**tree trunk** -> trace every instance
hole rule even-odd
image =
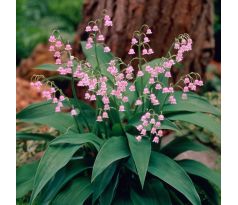
[[[213,0],[185,0],[181,1],[175,0],[102,0],[89,0],[85,2],[83,11],[84,15],[83,21],[79,26],[75,39],[74,54],[78,56],[81,52],[80,43],[81,40],[86,40],[87,35],[84,30],[88,22],[91,20],[97,19],[101,14],[103,9],[106,9],[112,18],[114,26],[111,29],[103,31],[106,37],[106,44],[110,46],[112,52],[122,59],[128,60],[128,56],[127,53],[129,49],[133,31],[140,29],[141,25],[146,24],[151,27],[153,33],[151,36],[151,45],[155,52],[149,59],[162,56],[166,54],[175,37],[183,33],[188,33],[193,40],[193,49],[191,52],[187,53],[183,62],[184,66],[182,70],[183,73],[194,71],[204,75],[204,70],[212,58],[214,51],[213,22]],[[173,71],[176,76],[180,71],[173,67]]]

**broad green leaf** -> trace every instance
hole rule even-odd
[[[221,188],[221,180],[220,175],[207,167],[201,163],[193,160],[179,160],[181,161],[177,161],[177,162],[184,170],[190,174],[198,176],[203,178],[209,181],[214,184],[220,188]]]
[[[99,150],[99,148],[103,140],[102,140],[92,133],[77,134],[71,133],[73,134],[68,134],[62,135],[58,137],[50,143],[50,146],[58,145],[63,144],[79,145],[87,143],[90,143],[94,145],[97,150]]]
[[[182,153],[190,150],[192,151],[196,151],[200,152],[201,151],[205,151],[209,149],[205,146],[199,143],[193,141],[186,137],[178,137],[176,138],[164,146],[160,151],[162,153],[170,157],[171,158],[173,158]]]
[[[151,151],[151,141],[150,143],[149,139],[145,139],[143,138],[139,143],[135,138],[135,136],[133,136],[127,133],[127,137],[131,154],[135,163],[135,164],[140,181],[142,188],[143,188],[144,183],[148,167]]]
[[[183,92],[177,91],[174,94],[176,98],[177,102],[178,103],[173,105],[169,104],[165,104],[163,108],[163,112],[166,113],[184,111],[197,112],[201,112],[210,113],[215,115],[220,116],[220,112],[217,108],[210,104],[207,100],[200,96],[194,93],[188,94],[188,99],[186,100],[182,100],[181,96]]]
[[[140,191],[131,190],[131,199],[134,205],[172,205],[168,192],[164,187],[162,183],[158,180],[152,180],[147,183],[146,183],[144,188],[143,191],[139,190]]]
[[[19,140],[43,140],[50,141],[54,139],[55,139],[55,137],[49,134],[33,133],[17,132],[16,135],[16,139]]]
[[[214,116],[203,113],[177,113],[179,114],[168,115],[167,117],[168,119],[173,121],[175,120],[189,122],[189,123],[197,125],[206,129],[210,131],[220,138],[221,131],[220,120]]]
[[[24,165],[16,169],[16,198],[20,198],[27,194],[27,193],[33,189],[34,178],[37,168],[39,162],[37,161],[35,161],[35,162],[27,164]]]
[[[94,190],[93,195],[93,203],[95,203],[95,202],[102,193],[103,193],[107,186],[109,186],[108,184],[112,183],[112,178],[115,172],[117,167],[117,163],[115,162],[114,162],[105,169],[99,176],[99,177],[96,178],[93,183]]]
[[[124,158],[129,156],[130,154],[127,141],[125,137],[120,137],[122,136],[118,137],[112,137],[107,140],[103,145],[99,151],[99,152],[94,163],[91,181],[94,181],[96,177],[100,174],[112,163],[116,161]]]
[[[55,64],[42,64],[44,65],[37,66],[36,69],[41,70],[53,71],[57,71],[57,70],[59,66]]]
[[[152,152],[150,160],[149,165],[148,171],[153,175],[157,177],[168,184],[181,193],[194,205],[201,205],[201,202],[198,194],[190,178],[186,173],[181,166],[178,165],[175,161],[164,155],[156,152]]]
[[[41,159],[36,173],[34,183],[34,187],[31,198],[31,203],[33,202],[36,197],[43,188],[56,173],[67,164],[75,152],[79,149],[80,145],[73,145],[75,146],[69,145],[60,145],[58,146],[49,146],[46,151],[44,155]]]
[[[74,179],[73,183],[62,192],[57,195],[55,200],[53,201],[52,205],[67,205],[65,204],[74,205],[83,205],[86,199],[93,193],[93,189],[92,185],[87,177],[82,177]]]
[[[55,104],[53,104],[49,101],[44,102],[34,103],[24,109],[18,113],[17,114],[16,118],[22,120],[20,121],[36,123],[47,125],[51,127],[53,127],[63,132],[70,131],[77,131],[73,117],[68,113],[62,113],[64,112],[56,113],[55,110]]]
[[[172,130],[178,132],[180,132],[180,130],[177,126],[176,124],[171,121],[167,119],[165,119],[161,122],[161,126],[160,129]]]
[[[215,188],[209,181],[197,176],[193,175],[191,176],[193,181],[197,186],[196,188],[199,190],[201,190],[202,193],[205,193],[205,195],[209,202],[208,203],[212,205],[220,205],[220,191],[216,189]],[[206,202],[204,203],[203,201],[204,205]],[[204,199],[204,196],[203,197]]]
[[[111,205],[112,202],[115,195],[115,193],[119,180],[119,174],[115,175],[114,176],[110,183],[107,187],[105,191],[101,194],[99,201],[100,201],[100,204],[107,205]]]
[[[81,160],[75,160],[70,163],[57,172],[54,178],[50,181],[47,184],[43,189],[40,194],[37,200],[38,203],[40,204],[49,205],[62,188],[74,177],[85,170],[89,169],[91,167],[87,165],[86,164],[86,163]]]

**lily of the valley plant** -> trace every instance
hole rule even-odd
[[[37,139],[49,141],[47,149],[40,160],[17,169],[17,199],[31,192],[30,204],[51,204],[63,205],[98,204],[102,205],[119,204],[148,204],[152,205],[189,204],[197,205],[204,204],[219,204],[219,198],[217,192],[220,187],[220,176],[199,162],[185,159],[181,160],[176,158],[179,154],[189,150],[198,151],[206,151],[206,146],[191,140],[188,136],[170,138],[170,143],[163,143],[163,139],[171,133],[179,134],[179,129],[176,125],[176,121],[182,121],[194,124],[211,132],[218,137],[220,133],[219,118],[220,112],[205,99],[192,92],[197,90],[203,83],[198,73],[190,73],[182,76],[178,82],[172,84],[171,77],[171,68],[181,62],[185,53],[192,49],[192,40],[188,34],[181,34],[176,38],[166,56],[147,62],[147,56],[154,53],[149,37],[154,34],[148,26],[144,25],[132,34],[131,46],[127,54],[131,56],[130,63],[125,63],[122,59],[113,56],[108,46],[104,44],[105,38],[101,30],[104,26],[109,30],[113,23],[108,15],[104,14],[99,20],[89,22],[85,30],[88,35],[87,41],[81,43],[86,60],[81,60],[73,56],[71,52],[71,45],[63,39],[58,31],[54,31],[49,39],[49,49],[55,57],[55,65],[41,65],[38,69],[58,71],[58,76],[47,78],[41,75],[33,75],[31,84],[46,98],[46,102],[32,104],[17,114],[17,118],[21,121],[47,125],[56,129],[60,133],[57,137],[44,134],[21,132],[17,133],[17,140]],[[56,86],[55,79],[70,81],[72,87],[73,99],[66,96],[60,88]],[[84,100],[79,100],[77,96],[78,91],[84,94]]]

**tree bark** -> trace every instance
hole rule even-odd
[[[183,62],[184,67],[181,71],[173,67],[173,73],[177,76],[183,73],[187,73],[192,71],[197,72],[203,75],[206,67],[213,57],[214,49],[213,24],[213,0],[139,0],[89,0],[85,2],[83,13],[83,22],[79,25],[75,39],[74,50],[75,55],[81,54],[80,41],[86,40],[87,36],[86,32],[84,30],[88,22],[97,18],[102,14],[102,10],[106,9],[112,18],[114,26],[111,29],[103,30],[106,38],[106,44],[109,45],[114,54],[123,59],[128,60],[128,57],[127,53],[130,47],[130,43],[133,32],[141,27],[141,25],[146,24],[151,27],[153,33],[150,37],[151,40],[150,45],[155,51],[154,55],[149,57],[148,60],[152,58],[164,56],[167,52],[170,46],[178,35],[184,33],[188,33],[193,40],[193,50],[186,54]]]

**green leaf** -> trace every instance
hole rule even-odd
[[[132,156],[135,163],[135,164],[140,181],[142,188],[143,188],[144,183],[148,167],[151,151],[151,141],[150,143],[149,139],[145,139],[143,138],[139,143],[135,138],[135,137],[127,133],[127,137],[131,153]]]
[[[167,119],[164,119],[161,124],[160,130],[161,129],[172,130],[178,132],[179,134],[180,130],[175,123],[174,123]]]
[[[220,175],[207,167],[201,163],[193,160],[179,160],[181,161],[177,161],[177,162],[184,170],[190,174],[198,176],[203,178],[209,181],[219,187],[220,190],[221,188],[221,180]]]
[[[115,175],[114,176],[110,183],[107,187],[105,191],[101,194],[99,201],[100,201],[100,204],[107,205],[111,205],[112,202],[115,194],[115,191],[117,187],[119,180],[119,174]]]
[[[201,202],[198,194],[191,180],[184,170],[173,160],[166,156],[162,154],[156,152],[152,152],[150,160],[149,165],[148,171],[152,174],[168,184],[181,193],[194,205],[201,205]]]
[[[64,191],[57,195],[56,199],[53,201],[52,205],[61,205],[65,204],[74,205],[83,205],[86,199],[93,193],[93,189],[92,185],[87,177],[81,177],[75,179],[70,187],[67,187]]]
[[[90,168],[90,166],[86,165],[86,163],[81,160],[75,160],[70,163],[65,167],[64,167],[56,173],[55,177],[50,181],[47,184],[41,192],[37,200],[38,203],[40,204],[49,205],[62,188],[74,177],[80,173]]]
[[[49,134],[33,133],[17,132],[16,135],[16,139],[19,140],[43,140],[50,141],[54,139],[55,139],[55,137]]]
[[[95,203],[95,202],[102,193],[105,190],[109,183],[111,183],[112,178],[115,172],[117,167],[117,163],[114,162],[105,169],[99,176],[99,177],[96,178],[93,183],[94,190],[93,195],[93,203]]]
[[[183,101],[181,97],[182,93],[181,91],[176,91],[174,94],[176,98],[177,104],[172,105],[170,104],[165,104],[163,108],[163,112],[166,113],[184,111],[197,112],[201,112],[210,113],[215,115],[220,116],[220,112],[217,108],[210,104],[207,100],[202,97],[198,95],[193,93],[187,94],[188,95],[188,99]]]
[[[77,134],[75,133],[76,134],[71,133],[73,134],[68,134],[62,135],[58,137],[50,143],[50,147],[51,146],[63,144],[79,145],[87,143],[90,143],[94,145],[97,150],[99,150],[99,148],[103,140],[102,140],[92,133]]]
[[[16,118],[22,120],[20,121],[36,123],[47,125],[51,127],[53,127],[62,132],[71,131],[77,132],[77,131],[73,117],[68,113],[62,113],[64,112],[56,113],[55,110],[55,104],[50,103],[52,102],[46,101],[48,102],[44,102],[34,103],[24,109],[18,113],[17,114]]]
[[[186,137],[178,137],[176,138],[164,146],[160,151],[162,153],[170,157],[171,158],[173,158],[182,153],[190,150],[193,151],[205,151],[209,149],[205,146],[199,143],[194,142],[194,141],[189,139]]]
[[[162,183],[158,180],[152,180],[145,184],[145,187],[142,192],[141,190],[136,191],[132,189],[131,192],[131,199],[134,205],[172,205],[168,192],[164,187]]]
[[[130,153],[129,150],[126,138],[124,137],[111,137],[105,142],[99,151],[99,152],[94,163],[91,181],[94,181],[96,177],[100,174],[112,163],[116,161],[124,158],[129,156]]]
[[[215,188],[209,181],[197,176],[193,176],[195,175],[191,176],[194,183],[195,184],[198,186],[198,190],[202,190],[201,191],[204,195],[204,192],[206,197],[209,201],[209,204],[214,205],[220,205],[220,192],[216,189]],[[206,201],[205,200],[205,203],[203,202],[205,205]]]
[[[57,71],[57,70],[59,66],[55,64],[42,64],[44,65],[37,66],[36,69],[41,70],[53,71]]]
[[[179,114],[169,115],[167,117],[168,119],[173,121],[175,120],[188,122],[192,124],[194,124],[204,128],[210,131],[220,138],[221,130],[220,121],[219,119],[214,117],[214,116],[203,113],[177,113]]]
[[[27,164],[24,165],[16,169],[16,198],[20,198],[24,196],[28,193],[33,189],[34,178],[37,168],[39,162],[37,161],[35,161],[35,162]]]
[[[75,146],[69,145],[60,145],[58,146],[49,146],[46,151],[43,157],[42,157],[37,170],[34,182],[34,187],[31,198],[31,203],[33,202],[36,197],[42,189],[57,172],[67,164],[75,152],[79,149],[80,145],[73,145]]]

